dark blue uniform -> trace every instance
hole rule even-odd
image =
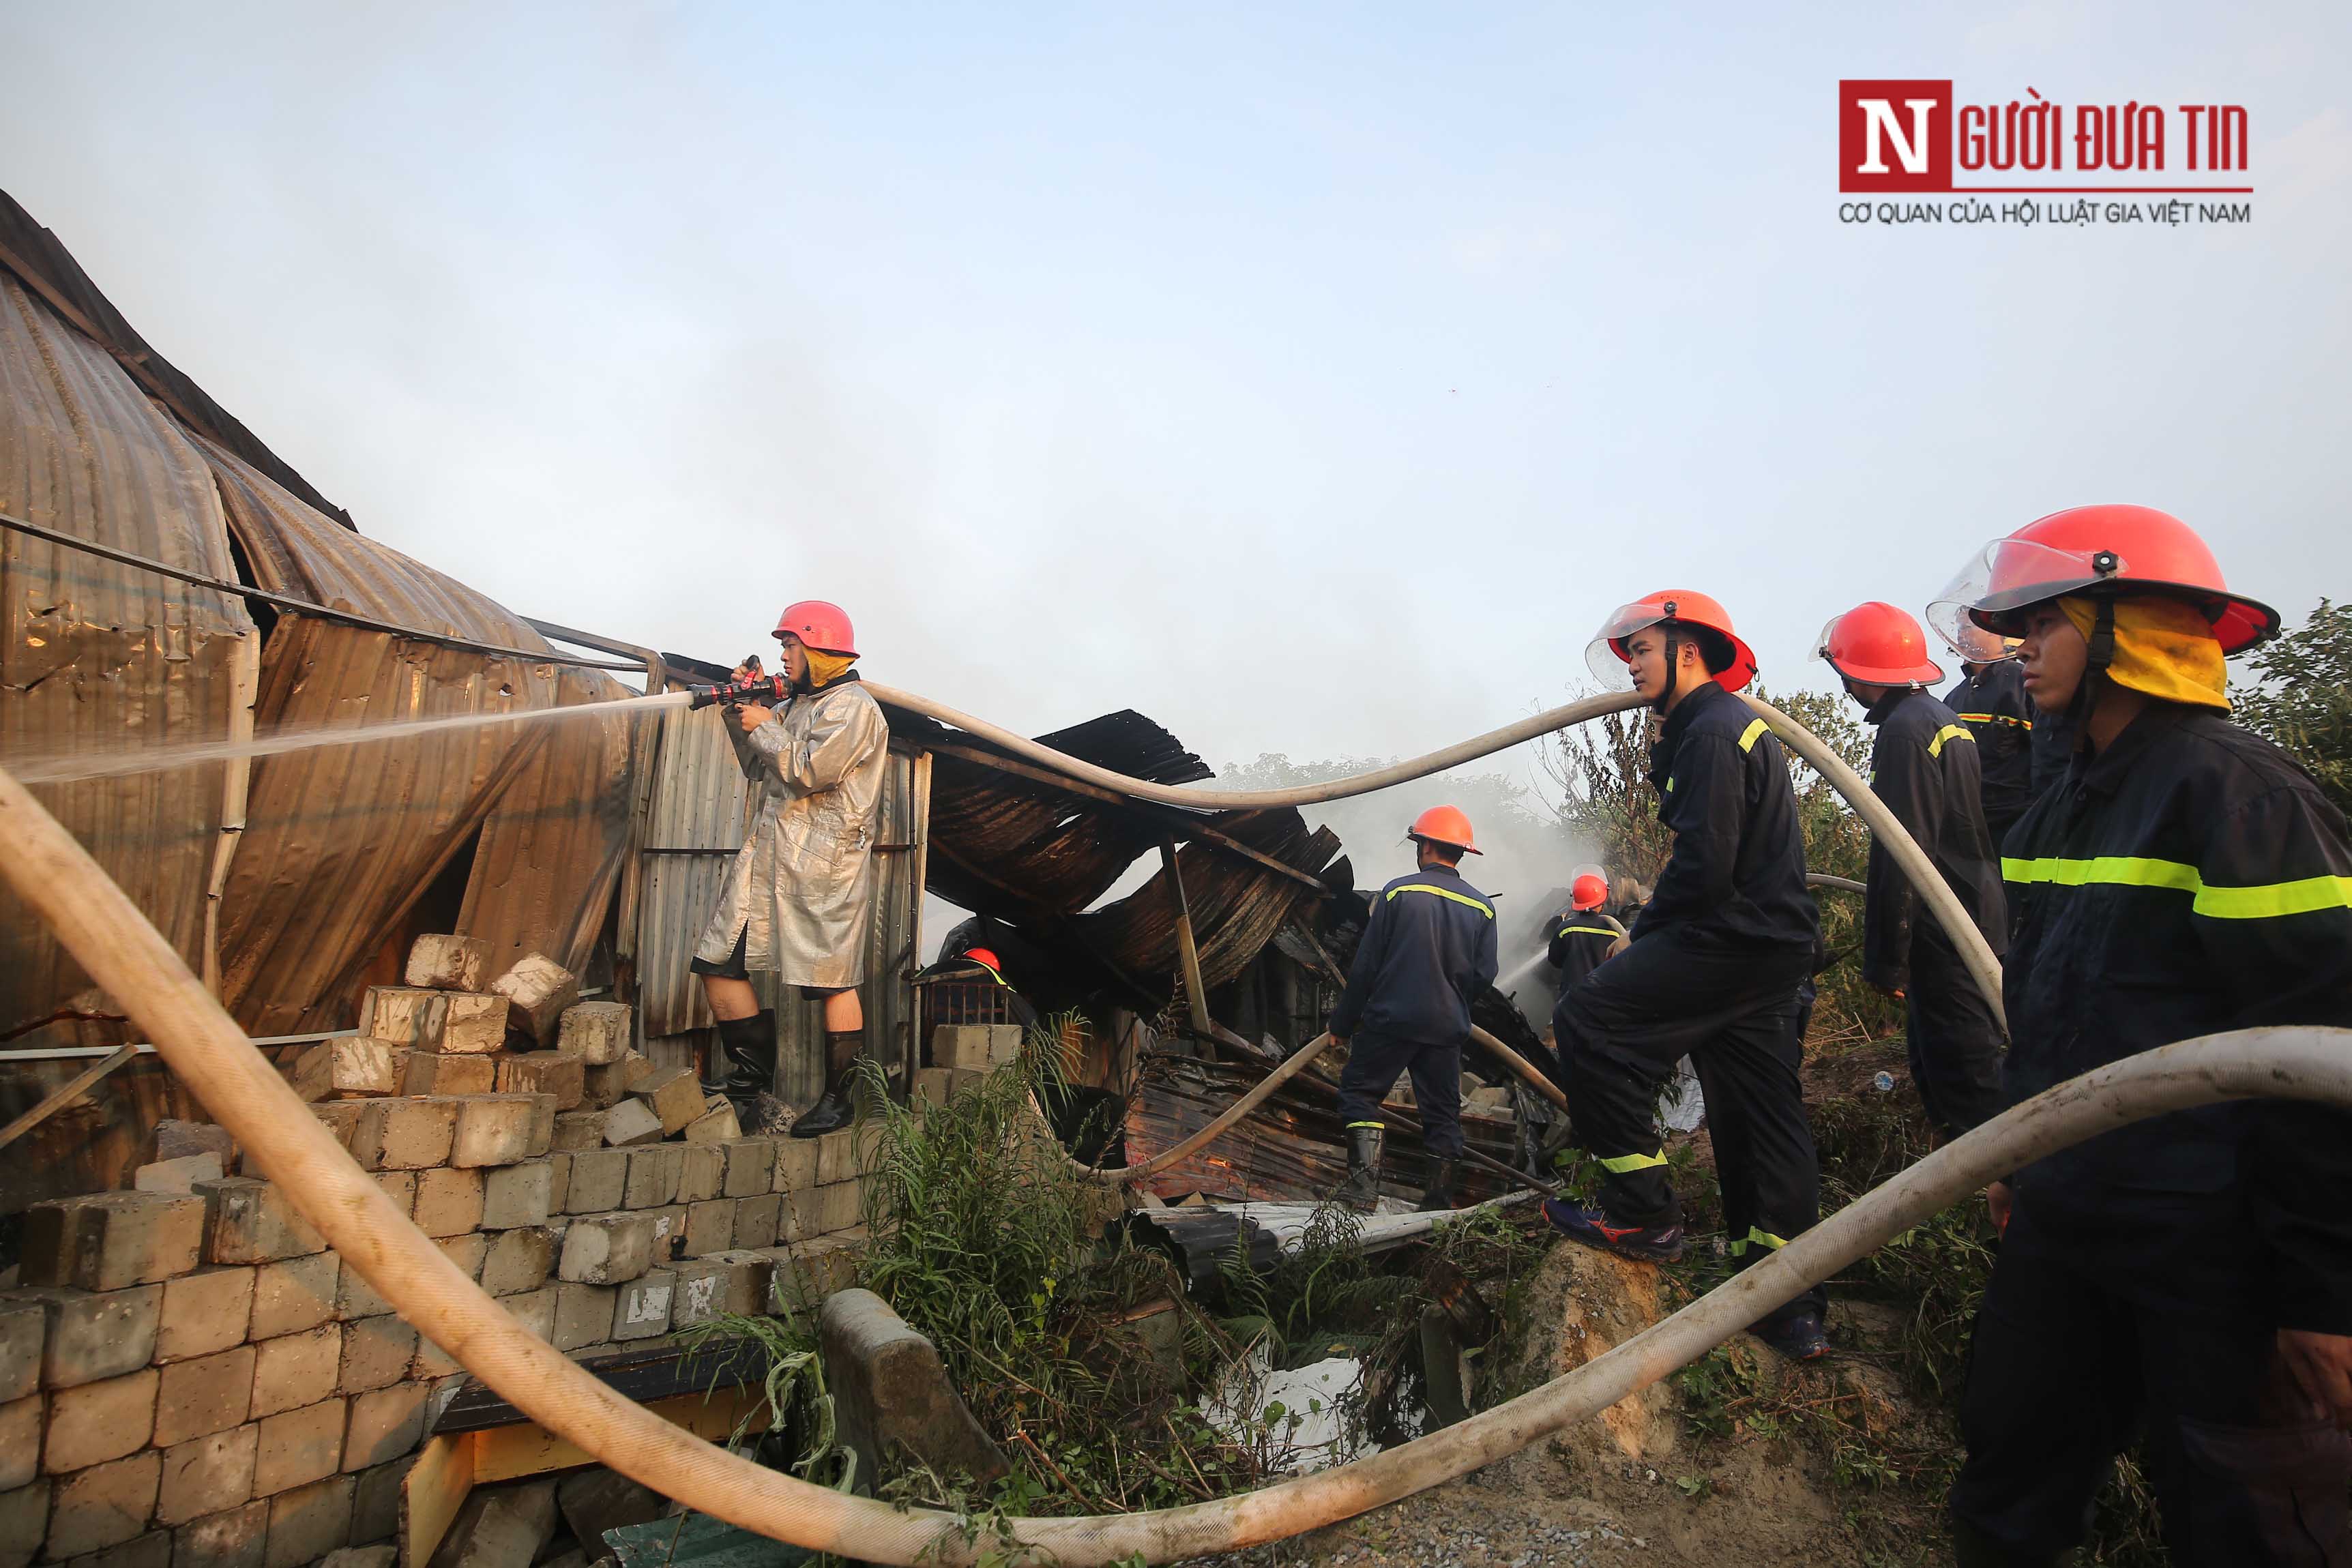
[[[2032,757],[2038,714],[2023,691],[2021,667],[2013,658],[1981,665],[1976,674],[1966,675],[1947,693],[1942,701],[1972,733],[1977,744],[1982,810],[1992,848],[1997,852],[2009,829],[2021,816],[2047,778],[2036,781]]]
[[[1978,1321],[1960,1419],[1969,1455],[1951,1498],[1960,1525],[2009,1552],[2051,1557],[2080,1541],[2093,1496],[2136,1427],[2176,1563],[2336,1563],[2309,1549],[2331,1515],[2339,1552],[2352,1442],[2326,1424],[2280,1413],[2273,1335],[2281,1327],[2352,1334],[2352,1115],[2302,1102],[2240,1101],[2148,1118],[2048,1156],[2017,1174],[2013,1212]],[[2352,1025],[2352,847],[2343,818],[2285,754],[2216,715],[2159,702],[2095,757],[2082,756],[2012,830],[2002,862],[2012,915],[2004,996],[2012,1035],[2004,1087],[2018,1101],[2089,1070],[2183,1039],[2263,1024]]]
[[[1948,1135],[1966,1132],[2005,1109],[2000,1083],[2000,1025],[1954,944],[1890,853],[1874,838],[1868,866],[1862,971],[1867,983],[1905,993],[1909,1070],[1932,1121]],[[1997,861],[1979,803],[1979,732],[1927,693],[1895,690],[1872,707],[1865,717],[1876,729],[1872,758],[1872,789],[1926,852],[1996,955],[2006,944],[2005,902]]]
[[[1460,1157],[1464,1145],[1459,1121],[1461,1054],[1471,1029],[1470,998],[1495,980],[1499,965],[1492,903],[1451,868],[1433,865],[1391,881],[1375,896],[1371,916],[1355,954],[1347,987],[1328,1022],[1329,1032],[1351,1042],[1341,1081],[1339,1109],[1345,1124],[1380,1125],[1378,1107],[1400,1073],[1410,1070],[1426,1149],[1439,1157]]]
[[[1702,1082],[1732,1252],[1748,1261],[1813,1225],[1818,1218],[1819,1165],[1802,1105],[1796,1021],[1800,988],[1811,977],[1819,915],[1806,887],[1804,853],[1790,776],[1779,741],[1738,698],[1710,682],[1681,699],[1651,755],[1662,820],[1675,833],[1673,853],[1633,926],[1632,946],[1569,991],[1557,1016],[1577,1139],[1608,1171],[1602,1204],[1613,1222],[1648,1227],[1680,1223],[1654,1120],[1658,1091],[1678,1060],[1688,1053]],[[1822,1306],[1816,1291],[1769,1314],[1775,1319]]]

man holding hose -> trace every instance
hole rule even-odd
[[[2137,1427],[2173,1561],[2183,1565],[2352,1563],[2347,1523],[2352,1426],[2352,1115],[2306,1102],[2249,1100],[2180,1111],[2121,1127],[2029,1165],[1989,1193],[2003,1240],[1976,1325],[1960,1420],[1969,1457],[1950,1499],[1962,1565],[2053,1564],[2081,1541],[2095,1493]],[[2043,715],[2063,716],[2075,745],[2063,780],[2028,807],[2002,846],[2012,928],[2003,985],[2011,1039],[2004,1085],[2014,1102],[2105,1064],[2183,1039],[2259,1025],[2352,1026],[2352,848],[2343,817],[2286,754],[2227,720],[2226,658],[2276,633],[2276,612],[2230,590],[2204,542],[2178,518],[2143,507],[2092,505],[2051,515],[1988,547],[1965,592],[1931,611],[2018,638],[2024,691]]]
[[[1673,852],[1633,930],[1631,946],[1568,991],[1556,1016],[1575,1136],[1606,1171],[1597,1207],[1546,1199],[1545,1216],[1567,1238],[1645,1262],[1680,1258],[1685,1235],[1655,1119],[1658,1091],[1680,1057],[1690,1056],[1704,1092],[1731,1250],[1743,1266],[1782,1246],[1818,1219],[1819,1168],[1800,1087],[1799,989],[1811,977],[1818,933],[1790,779],[1777,738],[1736,695],[1756,674],[1756,660],[1718,602],[1696,591],[1664,591],[1619,609],[1587,650],[1594,673],[1612,685],[1631,685],[1664,719],[1650,761],[1662,819],[1674,833]],[[1818,1291],[1769,1312],[1751,1331],[1791,1359],[1811,1359],[1826,1352]]]
[[[712,1007],[730,1071],[716,1087],[736,1105],[748,1131],[761,1121],[758,1102],[772,1089],[776,1062],[775,1014],[760,1009],[749,971],[766,970],[823,1003],[827,1043],[826,1088],[821,1099],[792,1125],[793,1136],[809,1137],[837,1129],[852,1118],[849,1073],[862,1043],[864,1022],[857,985],[863,980],[875,894],[874,825],[887,766],[887,723],[851,665],[857,656],[849,619],[836,605],[811,600],[789,606],[773,632],[792,695],[780,711],[751,703],[730,711],[728,732],[745,773],[756,785],[756,818],[691,961]],[[738,670],[738,680],[757,674],[755,659]]]

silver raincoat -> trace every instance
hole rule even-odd
[[[724,720],[746,774],[758,786],[758,812],[747,841],[733,862],[717,909],[695,949],[698,959],[722,965],[731,956],[739,933],[744,935],[746,969],[778,971],[786,985],[827,988],[854,987],[864,978],[877,878],[872,854],[876,819],[887,766],[887,726],[877,703],[855,679],[792,700],[749,735]]]

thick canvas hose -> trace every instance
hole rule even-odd
[[[146,1030],[171,1066],[329,1241],[404,1318],[540,1425],[667,1497],[770,1537],[875,1563],[968,1564],[1006,1550],[992,1532],[969,1538],[954,1516],[839,1495],[727,1453],[646,1412],[588,1374],[513,1320],[415,1228],[270,1067],[135,906],[27,791],[0,770],[0,872],[90,974]],[[1716,1291],[1596,1360],[1523,1396],[1380,1455],[1241,1496],[1149,1513],[1004,1520],[1011,1536],[1066,1568],[1091,1568],[1139,1554],[1150,1563],[1230,1551],[1319,1528],[1463,1475],[1593,1415],[1695,1359],[1767,1312],[2000,1176],[2054,1151],[2146,1116],[2235,1098],[2295,1096],[2352,1105],[2352,1030],[2275,1027],[2208,1037],[2130,1058],[2053,1089],[1935,1152]]]
[[[1220,1114],[1192,1135],[1139,1166],[1118,1167],[1089,1166],[1072,1158],[1068,1163],[1079,1175],[1110,1185],[1124,1185],[1150,1178],[1181,1162],[1236,1124],[1297,1073],[1332,1042],[1328,1033],[1320,1034],[1293,1054]]]

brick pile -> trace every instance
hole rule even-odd
[[[0,1293],[0,1568],[291,1568],[397,1531],[401,1478],[463,1368],[399,1316],[257,1171],[240,1172],[223,1128],[165,1123],[134,1190],[47,1201],[26,1211],[18,1290]],[[740,1135],[723,1099],[704,1100],[689,1069],[657,1071],[633,1050],[626,1006],[579,1001],[570,976],[537,958],[480,990],[480,943],[434,936],[419,939],[404,986],[368,992],[360,1036],[317,1046],[289,1068],[299,1092],[394,1204],[525,1327],[577,1358],[637,1346],[726,1312],[800,1312],[848,1281],[869,1190],[851,1131],[809,1140]],[[509,1023],[534,1050],[508,1050]]]

